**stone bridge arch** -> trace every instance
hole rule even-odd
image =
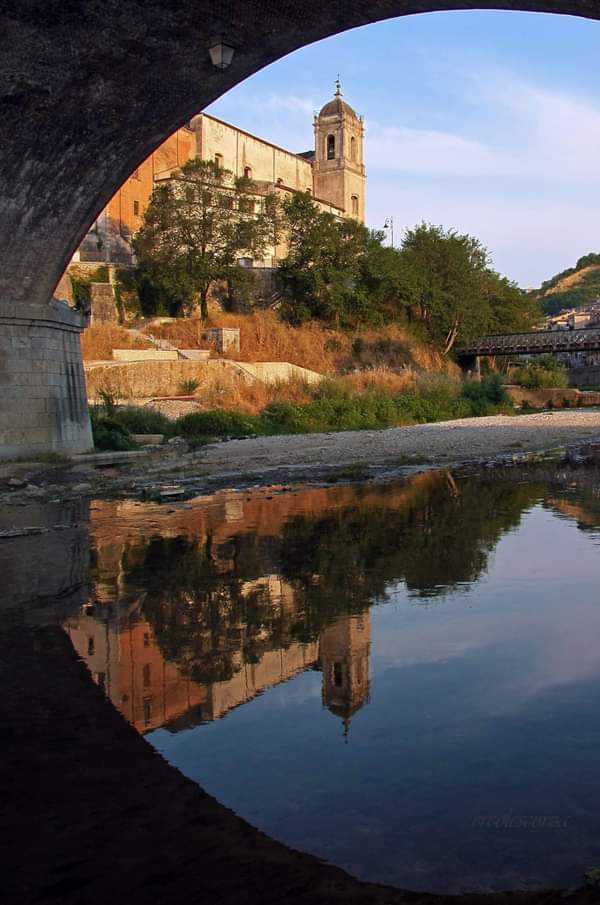
[[[80,317],[49,299],[71,255],[105,203],[136,166],[173,131],[223,93],[264,66],[311,42],[364,24],[413,13],[462,9],[508,9],[560,13],[600,19],[599,0],[303,0],[102,0],[2,0],[0,8],[0,457],[44,449],[79,451],[91,446],[79,345]],[[221,35],[237,49],[231,67],[220,71],[211,64],[207,47]]]

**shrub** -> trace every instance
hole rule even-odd
[[[193,412],[176,420],[174,427],[174,433],[185,437],[212,436],[220,436],[239,437],[263,433],[260,418],[234,411],[213,410],[205,412]]]
[[[460,396],[468,402],[470,409],[470,415],[479,416],[512,410],[512,403],[502,384],[501,376],[496,373],[490,373],[479,382],[475,381],[466,381],[463,385]]]
[[[173,423],[165,416],[155,409],[151,408],[131,406],[127,406],[113,411],[112,420],[116,422],[130,432],[136,434],[164,434],[169,435],[172,433]]]
[[[97,417],[92,416],[92,430],[95,448],[101,450],[108,450],[123,451],[135,449],[136,445],[126,427],[114,419],[104,416]]]
[[[193,394],[200,384],[200,380],[192,378],[181,381],[178,385],[178,392],[182,395],[189,395]]]
[[[351,349],[353,357],[360,358],[363,353],[365,349],[365,340],[361,337],[356,337],[352,343]]]
[[[510,379],[516,384],[525,388],[533,389],[542,388],[566,388],[568,384],[566,368],[558,361],[554,355],[546,354],[514,370]]]

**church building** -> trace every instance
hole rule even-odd
[[[314,118],[314,150],[298,153],[284,149],[205,113],[199,114],[169,137],[135,170],[109,202],[88,233],[74,256],[73,261],[126,265],[134,263],[131,239],[142,223],[142,218],[156,184],[170,177],[172,173],[190,159],[212,160],[238,177],[249,177],[254,185],[258,204],[261,197],[271,192],[283,197],[297,191],[309,192],[321,209],[340,217],[353,217],[363,223],[365,218],[366,177],[363,152],[365,123],[345,101],[338,80],[334,96]],[[285,254],[285,246],[271,246],[263,261],[245,261],[246,266],[274,267]]]

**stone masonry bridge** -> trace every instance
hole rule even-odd
[[[600,18],[600,0],[330,0],[121,0],[0,0],[0,456],[12,456],[40,450],[81,451],[92,445],[79,347],[80,315],[51,300],[54,289],[74,250],[109,198],[138,164],[172,132],[224,92],[266,65],[307,44],[351,28],[396,16],[452,9],[514,9]],[[218,40],[235,47],[235,57],[227,69],[214,68],[207,50]]]
[[[600,350],[600,329],[591,328],[576,330],[561,330],[500,334],[484,336],[475,343],[460,350],[459,358],[473,358],[489,356],[595,351]]]

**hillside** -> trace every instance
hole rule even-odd
[[[563,309],[576,308],[584,306],[600,296],[600,253],[589,253],[578,260],[575,266],[562,271],[543,283],[539,290],[533,290],[532,295],[541,305],[544,315],[554,315]]]

